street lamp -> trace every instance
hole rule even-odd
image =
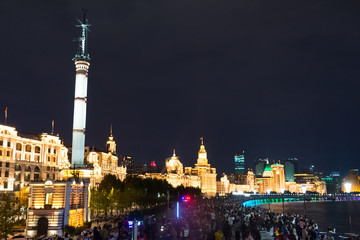
[[[302,185],[301,187],[303,195],[303,198],[304,202],[303,200],[304,204],[304,216],[306,219],[306,211],[305,196],[307,188],[307,186],[306,185]]]
[[[282,187],[281,186],[280,191],[282,195],[282,201],[283,215],[284,213],[284,195],[285,189],[286,188]]]
[[[352,184],[350,182],[346,182],[344,185],[346,193],[350,193],[351,192],[351,188]]]

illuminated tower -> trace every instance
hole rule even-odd
[[[88,30],[89,25],[84,11],[83,21],[78,20],[80,24],[75,26],[82,28],[82,36],[78,39],[80,43],[79,46],[79,51],[73,59],[76,67],[75,92],[74,105],[73,126],[72,149],[72,167],[84,167],[84,156],[85,136],[86,114],[87,97],[87,93],[88,71],[90,63],[90,58],[87,52],[87,36],[89,29]]]
[[[112,131],[112,126],[111,124],[110,131],[110,135],[109,139],[106,144],[107,146],[108,153],[109,152],[113,154],[116,154],[116,144],[113,138]]]
[[[208,164],[207,153],[205,149],[204,142],[203,144],[203,139],[201,136],[200,141],[201,139],[201,144],[200,149],[198,153],[198,157],[197,162],[198,165],[206,165]]]

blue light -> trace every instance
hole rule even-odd
[[[176,209],[176,217],[179,218],[180,218],[180,211],[179,206],[179,202],[177,202]]]

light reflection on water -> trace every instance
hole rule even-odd
[[[319,231],[326,231],[328,226],[335,227],[338,233],[343,233],[348,232],[360,234],[360,201],[350,201],[348,202],[306,202],[306,214],[309,219],[313,219],[319,226]],[[285,202],[284,206],[285,208],[285,213],[304,214],[304,202]],[[270,207],[274,212],[281,213],[283,212],[282,203],[271,203]],[[269,204],[264,204],[257,206],[268,209]],[[350,217],[351,221],[352,224],[350,224]]]

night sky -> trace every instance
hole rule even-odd
[[[3,113],[8,106],[8,124],[15,126],[19,132],[42,133],[51,131],[51,121],[55,119],[55,129],[66,145],[71,145],[75,68],[72,59],[77,51],[77,44],[72,40],[80,36],[80,30],[74,26],[82,16],[81,9],[87,7],[89,21],[92,25],[89,37],[89,49],[91,64],[89,72],[86,145],[104,148],[112,122],[118,152],[133,156],[136,162],[148,163],[152,160],[164,165],[164,159],[171,156],[174,147],[185,167],[195,164],[200,143],[199,138],[204,137],[210,165],[217,168],[218,173],[233,173],[233,153],[245,150],[247,165],[251,168],[254,159],[267,157],[276,160],[297,156],[301,168],[312,164],[325,173],[337,170],[347,173],[348,168],[359,168],[360,104],[360,1],[306,1],[182,0],[64,1],[17,1],[5,0],[0,2],[0,76],[1,82],[0,109]],[[4,122],[4,114],[0,115],[0,121]]]

